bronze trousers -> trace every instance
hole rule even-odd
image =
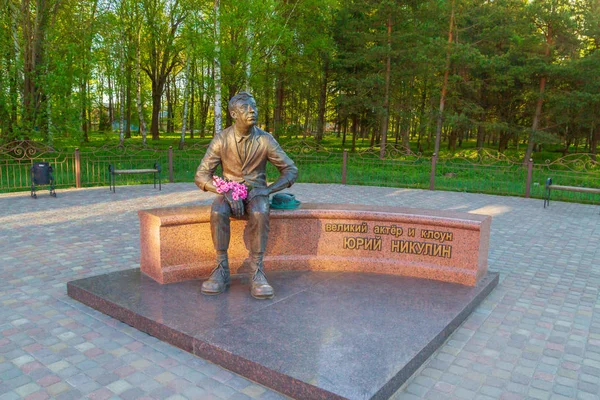
[[[244,207],[245,215],[248,219],[248,223],[246,227],[248,246],[251,254],[264,253],[266,248],[269,230],[269,200],[268,196],[257,196],[249,202],[244,201]],[[211,230],[214,247],[217,252],[227,252],[230,240],[230,219],[232,215],[231,209],[224,196],[218,195],[213,202],[211,210]]]

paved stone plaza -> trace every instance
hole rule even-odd
[[[201,192],[191,184],[166,184],[160,192],[147,185],[118,187],[114,195],[106,188],[59,190],[56,200],[41,189],[35,201],[26,193],[0,194],[0,399],[152,398],[157,399],[279,399],[283,396],[147,335],[68,298],[65,284],[71,280],[139,266],[138,209],[210,203],[214,195]],[[600,218],[598,206],[553,202],[550,209],[543,209],[541,200],[449,192],[353,186],[296,184],[292,191],[300,201],[403,206],[471,212],[493,215],[489,260],[489,270],[500,272],[500,284],[452,336],[395,395],[393,399],[598,399],[600,395],[600,305],[597,300],[600,283]]]

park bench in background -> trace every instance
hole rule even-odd
[[[600,188],[579,187],[575,186],[566,186],[556,185],[552,183],[552,178],[548,178],[545,185],[546,191],[544,198],[544,209],[549,205],[551,190],[556,190],[576,192],[596,194],[600,194]]]
[[[152,173],[154,176],[154,188],[156,188],[157,178],[158,178],[159,191],[161,188],[161,180],[160,173],[161,171],[160,164],[154,163],[153,168],[149,169],[116,169],[113,164],[109,164],[110,184],[110,189],[113,193],[116,192],[115,181],[116,175],[127,174],[127,175],[136,174],[141,174]]]
[[[54,182],[53,169],[51,165],[47,162],[35,162],[30,170],[31,174],[31,198],[37,198],[36,189],[36,185],[49,185],[50,196],[56,197],[56,192],[54,186]]]

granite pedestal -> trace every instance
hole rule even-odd
[[[339,204],[303,203],[298,210],[271,210],[269,238],[264,263],[266,271],[303,270],[337,272],[368,272],[426,278],[472,286],[487,273],[491,216],[444,210],[427,210],[411,208]],[[211,206],[187,206],[163,208],[139,211],[141,250],[141,270],[161,284],[208,277],[215,265],[215,254],[211,236],[210,218]],[[246,222],[243,218],[231,220],[231,240],[228,252],[231,272],[249,272],[248,246],[250,233],[246,228]]]
[[[68,282],[68,293],[72,298],[158,338],[289,396],[299,399],[384,399],[394,393],[445,340],[498,283],[498,274],[489,272],[473,286],[403,276],[350,272],[287,271],[268,273],[269,281],[276,289],[276,297],[270,301],[259,301],[250,297],[248,275],[233,276],[231,288],[220,296],[205,296],[200,293],[200,281],[194,280],[162,285],[134,269]]]

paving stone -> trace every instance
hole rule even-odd
[[[163,386],[161,386],[149,392],[149,395],[157,399],[165,399],[171,396],[175,395],[175,393],[173,389],[169,387]]]
[[[181,395],[177,394],[167,397],[167,400],[188,400],[187,398]]]
[[[259,396],[259,400],[289,400],[289,397],[283,395],[279,393],[271,391],[266,391],[261,395]]]
[[[468,400],[473,399],[476,397],[476,392],[471,390],[466,389],[461,387],[457,387],[453,392],[453,396],[458,399],[464,399]]]
[[[44,391],[37,391],[25,397],[24,396],[24,400],[45,400],[50,398],[49,394]]]
[[[57,383],[49,386],[45,389],[53,396],[56,396],[63,392],[68,391],[72,387],[64,382],[59,382]]]
[[[240,376],[235,375],[234,377],[226,382],[226,385],[231,387],[239,391],[240,390],[252,384],[252,382],[247,379]],[[192,379],[192,382],[197,382],[196,380]]]
[[[549,392],[551,392],[554,385],[554,381],[548,381],[540,379],[533,379],[531,382],[531,387],[535,388]]]
[[[101,387],[97,382],[91,381],[80,385],[76,388],[83,394],[88,394],[97,390]]]
[[[553,385],[553,392],[560,395],[572,398],[575,397],[575,388],[558,384]]]
[[[599,385],[586,382],[580,380],[577,384],[577,388],[587,393],[591,393],[596,395],[600,395],[600,387]]]
[[[6,381],[7,386],[14,389],[25,385],[32,381],[31,377],[24,375],[20,375],[20,376],[13,378],[8,381]]]
[[[7,392],[3,394],[0,394],[0,400],[16,400],[21,399],[21,396],[16,393],[11,391],[12,392]]]
[[[25,397],[31,394],[40,390],[41,388],[38,384],[34,383],[29,383],[27,384],[19,387],[13,390],[20,396]]]
[[[480,388],[479,393],[485,395],[496,398],[499,398],[500,396],[503,392],[503,390],[496,387],[484,385]]]
[[[95,378],[93,379],[98,383],[103,386],[106,386],[114,382],[119,380],[120,378],[119,376],[113,373],[106,373],[102,375]]]
[[[76,389],[73,389],[69,390],[59,394],[56,398],[58,400],[77,400],[82,398],[82,395],[80,391]]]
[[[261,386],[255,384],[251,384],[240,391],[240,392],[245,394],[252,398],[257,398],[265,392],[265,388]]]
[[[192,183],[166,184],[161,192],[148,194],[148,186],[129,186],[113,195],[101,188],[59,191],[59,198],[46,201],[41,197],[34,203],[23,193],[0,194],[0,376],[0,399],[20,398],[14,390],[35,383],[41,389],[28,395],[42,398],[45,391],[50,398],[117,398],[106,386],[122,380],[132,386],[118,396],[151,396],[219,399],[217,392],[232,399],[270,399],[281,395],[162,342],[66,297],[65,282],[105,272],[136,268],[139,258],[137,209],[189,204],[210,204],[213,195],[198,191]],[[394,398],[423,399],[465,398],[474,390],[477,399],[522,398],[594,398],[600,385],[600,308],[597,303],[600,274],[590,267],[600,258],[597,206],[554,202],[549,210],[540,206],[540,200],[450,192],[400,189],[358,186],[297,184],[291,189],[301,201],[403,206],[493,213],[488,268],[500,272],[500,284]],[[170,373],[177,392],[155,380],[168,378]],[[47,252],[36,244],[47,241],[54,251]],[[454,387],[451,393],[433,388],[440,381],[443,388]]]
[[[533,387],[529,389],[527,394],[529,398],[543,400],[549,399],[551,395],[551,393],[547,391],[539,389],[533,388]]]
[[[578,392],[577,395],[577,399],[580,400],[597,400],[598,398],[598,396],[596,395],[584,392]]]
[[[138,399],[146,395],[146,392],[145,392],[138,388],[131,388],[127,390],[126,390],[119,394],[119,397],[124,400],[131,400]]]
[[[199,387],[195,386],[191,386],[182,391],[181,395],[182,395],[189,399],[202,399],[208,394],[207,391]],[[229,398],[231,399],[235,397],[235,395],[240,395],[242,394],[238,392],[234,392],[234,395]],[[246,398],[250,398],[245,395],[242,395],[248,397]]]
[[[407,392],[418,396],[422,396],[426,394],[429,389],[416,383],[412,383],[407,386],[406,391]]]
[[[431,388],[436,384],[438,380],[437,379],[433,379],[427,376],[421,375],[414,377],[414,382],[418,384],[427,388]]]
[[[147,379],[147,380],[136,384],[136,388],[137,387],[147,392],[151,392],[163,386],[163,385],[152,379]]]
[[[230,398],[232,395],[236,393],[236,390],[228,386],[222,385],[218,385],[211,390],[211,393],[221,398],[226,399]],[[274,392],[270,391],[265,391],[261,397],[260,396],[261,399],[265,398],[265,394],[268,398],[273,398],[276,396],[272,396],[270,395]],[[282,396],[278,396],[276,397],[281,397]]]
[[[506,384],[506,388],[509,392],[513,393],[522,394],[526,394],[528,389],[528,386],[514,382],[509,382]]]
[[[248,400],[252,399],[251,397],[245,394],[239,392],[235,394],[228,400]],[[411,395],[408,395],[412,397],[412,399],[411,399],[408,397],[399,397],[396,399],[405,399],[410,400],[415,399],[419,399],[419,397]]]
[[[510,379],[513,382],[525,385],[528,385],[532,379],[528,376],[517,372],[513,372]]]

